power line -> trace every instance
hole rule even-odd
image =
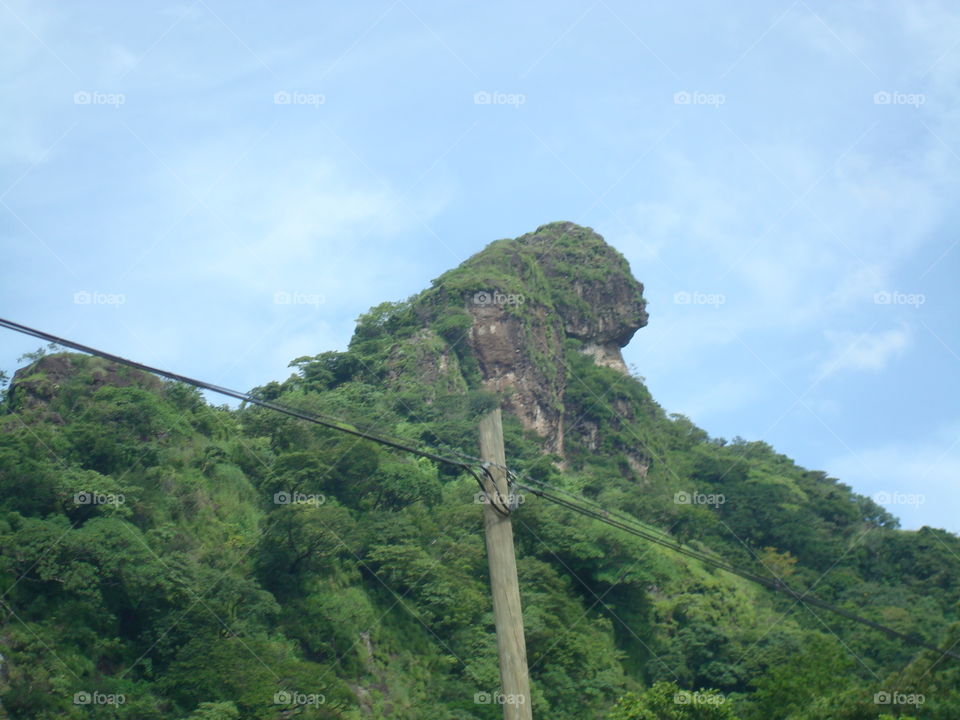
[[[651,532],[638,521],[623,514],[601,509],[592,509],[576,502],[580,501],[593,505],[597,504],[578,496],[576,501],[567,500],[555,493],[571,494],[553,487],[541,481],[533,481],[537,487],[515,480],[515,486],[582,515],[589,517],[666,548],[791,597],[798,602],[816,606],[910,644],[960,660],[960,653],[928,643],[918,636],[903,633],[833,604],[807,592],[801,592],[789,586],[778,578],[767,578],[669,539],[662,531]]]
[[[483,473],[489,476],[489,472],[480,459],[457,452],[462,459],[453,459],[437,452],[412,445],[369,430],[360,429],[342,420],[309,412],[260,398],[255,395],[231,389],[134,361],[12,321],[0,318],[0,327],[133,368],[268,409],[376,443],[466,471],[473,476],[481,490],[496,511],[502,514],[509,514],[510,508],[504,505],[502,499],[490,497],[475,466],[480,465]]]
[[[542,481],[527,479],[537,487],[524,483],[508,468],[504,468],[512,480],[512,487],[523,489],[570,510],[620,529],[626,532],[793,598],[822,608],[903,641],[960,660],[960,653],[939,648],[915,636],[905,634],[823,600],[807,592],[802,593],[786,585],[782,580],[766,578],[673,540],[666,532],[645,524],[627,514],[608,510],[593,501],[552,486]],[[491,464],[456,450],[451,451],[464,459],[458,460],[366,430],[362,430],[342,420],[304,411],[238,391],[147,365],[1,318],[1,327],[185,384],[236,399],[386,446],[464,470],[471,474],[494,509],[505,516],[515,509],[515,503],[500,497],[491,497],[474,465],[479,464],[481,472],[492,480]],[[566,495],[574,500],[565,499],[559,495]]]

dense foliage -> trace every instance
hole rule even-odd
[[[0,408],[0,718],[130,718],[163,720],[257,718],[376,718],[493,719],[501,715],[496,649],[479,504],[473,479],[453,469],[255,407],[212,406],[193,390],[81,355],[37,353],[18,373]],[[514,521],[535,718],[628,720],[875,720],[882,717],[955,718],[960,702],[960,665],[709,568],[533,497],[526,497]],[[823,473],[806,470],[762,443],[711,438],[683,416],[664,414],[640,380],[596,364],[568,339],[564,407],[569,433],[562,471],[514,417],[505,416],[507,456],[520,472],[634,515],[685,542],[783,580],[942,647],[959,642],[960,540],[941,530],[902,531],[883,509]],[[349,350],[295,359],[291,378],[255,389],[257,395],[434,447],[475,452],[477,418],[500,400],[483,390],[462,344],[448,374],[427,386],[421,372],[464,328],[463,311],[436,287],[410,302],[382,304],[361,318]],[[714,503],[683,502],[692,496],[714,497]],[[478,285],[463,275],[463,292]]]

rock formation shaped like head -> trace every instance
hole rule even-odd
[[[533,233],[518,238],[517,242],[533,250],[537,261],[550,283],[553,304],[563,321],[566,335],[588,343],[619,348],[626,346],[636,331],[646,325],[648,319],[642,284],[633,277],[626,259],[591,229],[568,222],[558,222],[542,226]]]
[[[596,363],[627,373],[620,350],[647,321],[642,284],[633,277],[626,259],[591,229],[567,222],[556,222],[515,239],[498,240],[434,282],[434,288],[421,296],[420,302],[433,307],[424,312],[436,322],[450,324],[450,308],[460,315],[465,332],[462,336],[478,366],[483,387],[506,395],[506,410],[514,412],[528,428],[544,435],[546,450],[563,454],[563,398],[566,386],[565,340],[570,337],[579,341],[581,351],[592,356]],[[441,321],[435,311],[444,307],[447,314]]]

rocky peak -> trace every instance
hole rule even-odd
[[[602,237],[591,229],[568,222],[556,222],[539,227],[535,232],[519,237],[516,242],[536,252],[536,260],[551,284],[551,300],[563,321],[565,334],[591,345],[625,347],[636,331],[647,324],[648,317],[643,296],[643,285],[632,276],[628,263],[621,254],[605,242]]]
[[[567,222],[556,222],[515,239],[498,240],[434,282],[434,287],[416,300],[428,324],[448,322],[451,312],[460,314],[463,333],[447,334],[448,343],[464,343],[477,364],[482,387],[505,394],[507,411],[515,413],[526,427],[544,436],[546,451],[563,455],[564,438],[564,395],[566,387],[565,341],[569,338],[579,341],[581,351],[591,356],[597,364],[628,373],[620,351],[647,321],[642,284],[633,277],[626,259],[591,229]]]

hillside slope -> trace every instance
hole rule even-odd
[[[496,652],[476,484],[460,472],[255,407],[235,410],[207,405],[196,392],[98,359],[60,352],[37,358],[16,373],[0,412],[0,718],[402,718],[498,718]],[[619,351],[648,320],[642,287],[621,255],[588,228],[556,222],[519,238],[496,241],[407,301],[379,305],[360,318],[348,350],[295,359],[291,378],[255,389],[255,394],[437,448],[475,452],[477,416],[496,404],[504,407],[507,456],[516,471],[634,515],[684,541],[805,589],[942,647],[959,641],[960,540],[940,529],[903,532],[885,510],[821,472],[806,470],[763,443],[711,438],[682,415],[667,415],[624,365]],[[514,518],[534,706],[537,718],[769,718],[873,720],[884,712],[945,720],[960,707],[958,664],[782,597],[528,496]],[[676,705],[672,693],[712,687],[724,703]],[[874,703],[882,692],[922,693],[923,706]]]

